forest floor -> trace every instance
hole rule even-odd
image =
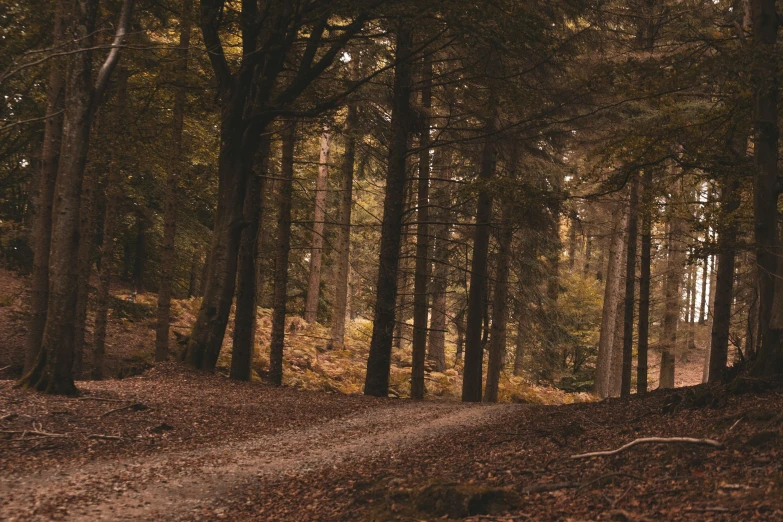
[[[434,519],[511,520],[783,520],[783,387],[754,380],[737,380],[733,386],[700,387],[657,392],[638,398],[556,406],[512,404],[466,405],[451,401],[416,402],[277,388],[259,382],[235,383],[221,376],[187,372],[170,363],[121,381],[79,382],[83,394],[77,398],[54,397],[13,389],[13,381],[0,381],[0,520],[430,520]],[[617,448],[639,437],[708,437],[721,443],[721,448],[689,444],[640,445],[613,456],[573,459],[573,454]]]

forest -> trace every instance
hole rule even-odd
[[[783,177],[779,172],[782,5],[766,0],[0,0],[0,471],[0,518],[11,520],[774,520],[783,518]]]

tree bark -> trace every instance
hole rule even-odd
[[[244,204],[244,219],[247,224],[242,231],[238,263],[234,331],[230,375],[231,379],[246,381],[251,380],[251,368],[255,345],[256,315],[256,266],[258,229],[261,224],[261,195],[264,189],[269,153],[269,139],[265,136],[260,144],[256,159],[256,171],[249,182]]]
[[[79,0],[69,36],[76,40],[82,51],[70,55],[66,84],[66,92],[61,150],[55,187],[49,269],[49,294],[46,324],[39,353],[35,364],[22,378],[20,385],[49,393],[72,395],[78,393],[73,380],[74,330],[77,294],[80,199],[89,144],[91,124],[109,78],[119,58],[119,46],[124,39],[133,5],[132,0],[124,0],[112,49],[92,86],[92,49],[98,4],[97,0]]]
[[[651,269],[651,233],[653,218],[653,196],[652,192],[653,172],[651,168],[644,172],[644,185],[643,192],[644,196],[641,232],[641,251],[640,268],[639,301],[637,379],[637,394],[643,394],[647,392],[648,370],[649,324]]]
[[[639,174],[634,172],[631,182],[626,245],[626,277],[624,307],[624,327],[622,357],[621,386],[620,395],[625,398],[630,397],[631,390],[633,343],[633,331],[635,296],[636,252],[638,229],[638,208]]]
[[[281,385],[283,374],[283,356],[285,336],[285,325],[287,298],[288,266],[291,232],[291,205],[294,162],[294,150],[296,134],[295,122],[288,122],[282,132],[282,155],[278,215],[277,246],[272,326],[270,348],[270,363],[269,380],[276,385]]]
[[[320,295],[321,270],[323,250],[327,192],[328,188],[328,179],[329,159],[332,135],[329,129],[325,126],[321,136],[319,164],[316,181],[313,229],[310,254],[310,266],[308,286],[304,315],[304,320],[310,323],[317,321]]]
[[[155,353],[155,361],[164,361],[168,358],[169,349],[170,310],[172,291],[172,279],[175,261],[176,211],[179,178],[186,168],[182,147],[182,140],[186,102],[186,87],[193,0],[183,0],[177,60],[175,67],[175,80],[177,84],[175,89],[172,128],[172,161],[167,173],[166,190],[164,205],[164,216],[160,279],[158,296]]]
[[[524,369],[524,333],[525,327],[523,306],[518,303],[516,313],[516,332],[515,345],[514,368],[514,376],[522,376]]]
[[[726,369],[728,354],[729,333],[731,324],[731,311],[733,295],[737,229],[738,225],[737,218],[735,214],[740,204],[740,184],[738,179],[724,185],[721,197],[721,215],[719,223],[724,224],[719,228],[718,237],[718,249],[716,283],[709,360],[708,382],[715,382],[721,378],[722,372]]]
[[[367,364],[364,393],[371,396],[386,396],[388,392],[391,353],[395,321],[395,309],[397,294],[397,280],[399,264],[404,199],[405,193],[407,141],[410,124],[411,69],[410,56],[412,45],[412,31],[408,23],[401,19],[397,31],[396,57],[391,128],[391,141],[389,146],[388,167],[381,236],[380,255],[372,337]]]
[[[91,374],[92,379],[100,381],[103,377],[103,372],[111,279],[114,262],[114,253],[116,244],[115,237],[116,227],[119,220],[118,212],[122,195],[121,155],[119,150],[114,148],[111,152],[109,171],[106,189],[99,276],[98,287],[96,292],[95,319]],[[115,117],[115,125],[119,125],[124,119],[127,100],[127,71],[123,66],[118,69],[117,88],[117,104]]]
[[[334,273],[334,302],[332,316],[329,349],[340,349],[344,348],[349,275],[350,271],[350,243],[353,194],[353,184],[356,142],[356,125],[358,116],[356,104],[352,102],[348,104],[348,112],[343,129],[344,141],[344,154],[341,166],[340,224],[336,243],[337,255]]]
[[[684,248],[682,244],[684,237],[684,222],[676,213],[672,207],[679,198],[678,182],[676,181],[669,204],[669,210],[671,223],[669,237],[669,252],[667,262],[667,270],[664,289],[665,297],[663,328],[661,343],[661,361],[659,377],[659,389],[674,388],[675,376],[675,359],[674,354],[677,344],[677,334],[681,311],[681,289],[684,270]]]
[[[482,382],[483,348],[481,341],[482,333],[482,320],[487,302],[488,282],[487,268],[492,209],[492,195],[485,186],[479,190],[474,230],[473,253],[471,264],[471,276],[469,289],[465,339],[465,360],[463,376],[462,402],[480,402],[482,398]],[[487,122],[487,137],[483,147],[478,180],[485,184],[494,176],[496,163],[495,122],[493,116]]]
[[[754,235],[756,246],[757,271],[759,294],[759,347],[756,362],[752,371],[757,375],[767,375],[783,373],[783,324],[772,324],[776,287],[776,276],[780,276],[778,258],[780,254],[778,222],[778,151],[779,139],[778,116],[778,92],[777,79],[778,69],[776,47],[779,20],[775,0],[751,0],[753,28],[753,55],[752,76],[754,107],[754,157],[756,169],[754,189]]]
[[[79,244],[77,254],[77,269],[78,275],[77,288],[76,311],[74,329],[74,374],[77,378],[81,376],[83,365],[83,356],[85,347],[86,327],[90,275],[91,277],[93,243],[95,234],[95,221],[96,207],[95,194],[97,186],[97,172],[89,172],[86,176],[80,203]]]
[[[419,172],[417,202],[417,221],[416,254],[414,281],[413,324],[411,390],[411,399],[422,400],[425,392],[425,381],[424,383],[427,336],[428,306],[428,285],[430,277],[430,248],[429,225],[430,141],[430,122],[427,114],[432,105],[432,64],[428,55],[425,55],[422,70],[421,112],[420,116],[419,149]]]
[[[498,244],[496,278],[492,308],[493,315],[491,330],[487,374],[484,396],[484,402],[497,402],[500,376],[505,362],[508,314],[508,285],[511,256],[511,244],[513,237],[512,219],[513,211],[508,201],[504,201],[501,213],[501,224],[499,236],[497,240]]]
[[[431,287],[432,301],[430,323],[428,358],[433,364],[436,371],[441,372],[446,371],[445,342],[445,337],[447,329],[447,305],[448,263],[450,247],[450,226],[452,213],[450,209],[452,196],[451,170],[452,150],[447,147],[440,147],[435,150],[434,167],[444,186],[440,187],[433,199],[436,203],[437,216],[435,220],[440,223],[434,227],[433,235],[435,239],[434,250],[434,269]],[[433,188],[439,185],[434,182]]]
[[[603,304],[602,317],[599,339],[599,346],[594,391],[600,398],[607,398],[611,392],[611,378],[613,351],[617,316],[617,309],[620,299],[620,285],[621,279],[625,224],[627,217],[624,204],[622,206],[621,218],[615,222],[609,240],[608,263]]]
[[[47,90],[46,112],[47,118],[44,124],[44,132],[37,186],[33,204],[34,211],[32,229],[31,244],[34,254],[30,288],[30,314],[24,364],[24,374],[31,370],[40,351],[46,319],[49,290],[49,264],[54,192],[59,164],[63,125],[63,111],[65,103],[65,91],[66,65],[64,59],[53,59],[49,70]],[[67,0],[59,0],[55,14],[52,46],[56,47],[63,41],[69,20],[71,2]]]

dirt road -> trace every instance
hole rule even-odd
[[[210,508],[214,500],[223,498],[235,489],[249,486],[263,488],[286,483],[279,478],[296,476],[333,466],[349,466],[355,461],[404,452],[407,448],[450,433],[455,434],[502,421],[507,414],[525,407],[517,405],[486,406],[427,402],[382,406],[306,428],[284,431],[273,436],[259,436],[239,442],[220,444],[192,451],[170,452],[139,458],[99,461],[84,465],[42,470],[28,475],[17,474],[0,478],[0,519],[7,520],[164,520],[193,517],[195,513],[208,511],[210,515],[220,517],[222,508]]]

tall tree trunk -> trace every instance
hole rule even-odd
[[[308,288],[304,316],[305,321],[312,323],[316,321],[320,296],[321,268],[322,263],[325,222],[326,201],[328,186],[328,178],[329,158],[331,143],[331,134],[328,127],[324,127],[321,137],[319,165],[315,191],[315,203],[312,238],[310,256],[310,266]]]
[[[95,235],[95,221],[96,207],[95,194],[98,182],[97,177],[97,172],[89,172],[86,176],[80,203],[80,215],[79,234],[80,238],[77,255],[77,269],[78,275],[77,288],[76,311],[74,329],[74,374],[77,378],[81,376],[83,365],[83,358],[86,333],[86,325],[89,291],[89,283],[91,274],[93,242]]]
[[[244,198],[255,149],[245,141],[241,123],[244,110],[244,96],[238,93],[223,105],[221,127],[221,143],[218,166],[219,175],[218,200],[209,258],[209,266],[204,295],[187,346],[186,363],[195,369],[214,370],[222,345],[234,296],[241,232],[245,224],[243,217]]]
[[[492,195],[486,188],[482,188],[479,192],[476,210],[468,303],[465,338],[465,360],[463,376],[462,402],[480,402],[482,398],[482,368],[483,364],[482,321],[487,303],[488,281],[487,267],[492,210]],[[496,126],[493,116],[487,122],[487,137],[483,146],[479,176],[479,181],[485,184],[494,176],[496,161],[496,146],[494,132]]]
[[[344,348],[349,276],[350,270],[350,243],[354,170],[356,143],[356,125],[358,116],[356,104],[352,101],[348,106],[348,111],[343,130],[344,142],[344,154],[341,167],[340,223],[336,245],[337,251],[334,274],[334,302],[329,345],[330,349],[339,349]]]
[[[269,380],[276,385],[281,385],[283,374],[283,355],[285,336],[285,325],[287,298],[288,266],[291,234],[291,207],[296,129],[294,122],[287,122],[282,132],[282,147],[281,178],[279,188],[279,193],[277,235],[277,246],[272,327],[270,346],[270,363]]]
[[[712,308],[713,314],[709,361],[709,371],[707,381],[712,382],[719,380],[727,365],[728,353],[729,334],[731,323],[731,311],[733,296],[737,229],[738,225],[737,218],[735,214],[740,204],[740,184],[738,179],[724,185],[721,197],[721,208],[720,227],[718,235],[718,249],[715,300]]]
[[[86,161],[89,149],[90,129],[96,110],[119,56],[119,45],[123,42],[132,9],[132,0],[124,0],[113,47],[98,74],[95,85],[92,85],[92,52],[95,23],[98,7],[98,0],[79,0],[69,36],[76,41],[82,50],[70,55],[67,77],[61,152],[55,186],[49,269],[49,294],[46,324],[39,353],[35,364],[22,378],[19,385],[56,394],[77,394],[73,378],[74,332],[77,292],[80,201]]]
[[[179,179],[186,167],[182,149],[182,140],[186,102],[186,88],[189,46],[193,5],[193,0],[183,0],[177,61],[175,67],[176,85],[174,99],[172,130],[172,161],[167,173],[166,189],[164,207],[164,217],[160,279],[158,297],[155,354],[155,361],[163,361],[168,358],[169,350],[170,310],[172,290],[172,279],[175,261],[174,251],[175,247],[177,199]]]
[[[707,292],[708,268],[709,256],[705,255],[702,259],[701,283],[700,296],[699,315],[698,324],[703,326],[706,322],[706,310]]]
[[[54,192],[60,156],[64,114],[66,66],[64,59],[52,59],[48,77],[46,111],[47,118],[44,124],[44,133],[37,187],[34,196],[31,244],[34,254],[30,289],[31,299],[24,365],[25,374],[31,370],[40,351],[46,319],[49,287],[49,262]],[[56,48],[63,40],[69,20],[71,2],[67,0],[59,0],[55,14],[52,45]]]
[[[434,269],[431,287],[432,300],[429,337],[428,358],[433,364],[436,371],[441,372],[446,371],[445,344],[445,337],[447,329],[447,300],[448,270],[450,225],[452,213],[450,209],[452,196],[451,170],[452,150],[447,147],[440,147],[435,150],[434,165],[436,176],[440,177],[440,184],[433,183],[433,187],[440,186],[434,198],[438,224],[434,226],[433,235],[435,239],[434,252]]]
[[[511,222],[513,213],[510,203],[506,200],[503,204],[501,215],[501,226],[498,241],[496,280],[492,307],[493,317],[491,327],[490,343],[487,372],[487,378],[484,395],[484,402],[497,402],[500,376],[505,362],[508,314],[508,285],[511,256],[511,244],[513,236],[513,230]]]
[[[403,211],[405,195],[407,141],[410,124],[411,69],[410,56],[412,45],[412,32],[410,26],[400,18],[397,34],[396,57],[391,128],[391,141],[389,147],[388,168],[381,235],[380,256],[372,336],[367,364],[364,394],[372,396],[386,396],[388,392],[392,345],[395,321],[395,307],[397,299],[397,279],[399,266]]]
[[[144,276],[146,264],[147,252],[147,230],[149,226],[145,216],[139,211],[136,216],[136,226],[137,232],[136,237],[134,262],[132,276],[133,287],[136,294],[140,294],[144,292]]]
[[[674,388],[675,376],[675,361],[674,352],[677,346],[677,334],[681,311],[681,289],[684,270],[684,222],[676,213],[673,207],[679,198],[678,182],[676,181],[669,204],[669,210],[671,223],[669,237],[669,250],[664,291],[665,295],[660,372],[659,377],[659,389]]]
[[[611,377],[613,350],[617,315],[616,311],[621,297],[620,285],[621,279],[625,224],[627,216],[625,212],[625,206],[622,204],[622,218],[616,221],[609,237],[608,263],[606,278],[601,325],[599,337],[599,345],[594,392],[602,398],[609,397],[611,390]]]
[[[516,317],[516,332],[515,345],[514,368],[514,376],[522,376],[524,369],[524,333],[525,327],[523,306],[521,304],[517,304]]]
[[[586,237],[585,256],[583,270],[583,276],[586,277],[588,276],[591,268],[591,263],[593,242],[593,238],[589,233]]]
[[[116,226],[119,220],[118,212],[123,192],[122,188],[121,155],[119,149],[113,148],[111,154],[108,178],[106,188],[99,276],[98,286],[96,295],[91,378],[95,380],[102,380],[105,354],[105,345],[108,317],[108,309],[112,271],[114,263],[115,239]],[[119,125],[124,121],[127,99],[127,71],[124,67],[120,67],[117,76],[117,103],[116,112],[114,116],[115,126]]]
[[[417,202],[417,220],[416,253],[414,282],[412,361],[411,384],[411,399],[423,400],[426,385],[424,381],[427,337],[428,305],[428,287],[430,272],[429,201],[430,165],[430,123],[427,113],[432,105],[432,64],[428,55],[425,55],[422,70],[421,112],[420,117],[419,148],[419,172]]]
[[[643,192],[644,196],[641,232],[641,248],[639,302],[637,380],[637,394],[643,394],[647,392],[648,370],[649,324],[651,269],[651,233],[653,218],[653,196],[652,192],[653,172],[651,168],[644,172],[644,185]]]
[[[628,218],[628,206],[626,206],[625,211],[623,227],[621,231],[622,237],[622,249],[619,257],[620,261],[619,274],[618,292],[614,338],[611,353],[610,370],[608,383],[609,389],[609,396],[614,397],[619,397],[621,393],[622,377],[624,336],[625,330],[624,320],[625,308],[625,286],[626,282],[625,273],[625,264],[627,255],[628,245],[626,238]]]
[[[578,212],[574,209],[572,209],[569,214],[569,220],[570,224],[569,229],[569,242],[568,257],[569,269],[572,273],[575,266],[577,246]]]
[[[255,345],[256,315],[256,266],[258,229],[261,224],[261,195],[264,189],[270,146],[268,137],[264,136],[258,150],[254,175],[249,182],[244,204],[244,219],[247,224],[242,232],[238,264],[234,331],[230,375],[231,379],[247,381],[251,380],[251,366]]]
[[[754,105],[754,155],[756,170],[754,190],[754,225],[759,295],[759,349],[753,373],[759,375],[783,373],[783,313],[779,314],[781,324],[773,324],[773,309],[776,298],[776,275],[780,277],[778,259],[780,252],[778,225],[778,147],[779,143],[778,112],[778,92],[777,79],[778,69],[776,47],[779,19],[776,0],[751,0],[753,28],[753,54],[752,77]]]
[[[633,330],[635,295],[636,251],[638,228],[638,206],[639,174],[634,172],[631,182],[631,188],[627,229],[626,250],[626,276],[624,310],[624,328],[622,356],[621,388],[620,393],[621,397],[630,397],[631,389],[633,341]]]

